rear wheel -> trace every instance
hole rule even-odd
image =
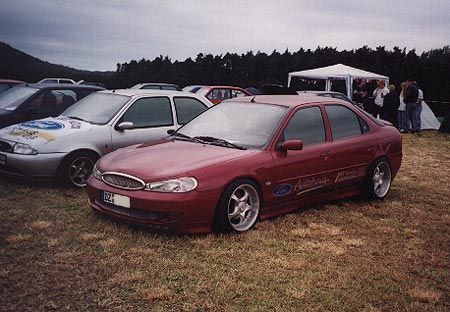
[[[391,168],[387,159],[383,157],[376,160],[372,163],[369,169],[366,183],[367,195],[372,199],[381,199],[385,198],[390,189],[392,178]]]
[[[249,230],[255,225],[258,218],[261,205],[260,193],[257,184],[251,180],[247,179],[240,179],[230,184],[226,189],[222,195],[217,208],[216,211],[214,223],[214,230],[217,232],[243,232]]]
[[[69,154],[62,162],[58,170],[58,179],[67,186],[85,187],[87,184],[87,180],[91,174],[94,165],[98,157],[92,153],[86,152],[76,152],[72,154]]]

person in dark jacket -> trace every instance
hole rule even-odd
[[[395,89],[395,85],[391,84],[389,87],[389,93],[384,96],[382,109],[381,114],[381,118],[395,125],[397,124],[396,119],[397,112],[400,105],[400,101],[399,96]]]
[[[420,125],[417,124],[417,121],[414,114],[417,107],[418,95],[419,97],[418,89],[413,83],[412,79],[407,81],[407,85],[406,94],[404,100],[403,100],[406,105],[407,118],[408,118],[411,123],[412,129],[411,129],[413,133],[416,132],[420,132]]]

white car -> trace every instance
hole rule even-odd
[[[73,80],[68,78],[46,78],[36,82],[39,83],[51,83],[68,84],[76,84],[78,83]]]
[[[114,150],[130,145],[158,140],[168,135],[168,131],[177,129],[213,105],[205,97],[195,94],[176,91],[144,90],[134,89],[99,91],[84,98],[73,105],[56,118],[48,118],[32,121],[10,126],[0,130],[0,174],[29,179],[50,180],[56,177],[65,183],[80,187],[85,186],[88,178],[97,159]]]

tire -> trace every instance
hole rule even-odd
[[[223,193],[219,201],[215,212],[213,228],[215,232],[221,233],[238,232],[244,232],[251,229],[257,222],[262,201],[258,185],[250,179],[239,179],[230,184]]]
[[[366,193],[368,198],[374,200],[379,200],[384,199],[389,192],[392,181],[392,173],[391,168],[389,162],[386,157],[382,157],[377,159],[370,165],[366,179]]]
[[[75,152],[68,155],[61,163],[58,169],[57,175],[57,179],[66,186],[85,187],[87,184],[87,180],[91,174],[93,167],[95,163],[99,157],[95,153],[91,153],[86,151],[87,152]]]

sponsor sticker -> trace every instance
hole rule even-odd
[[[64,128],[64,125],[65,124],[50,120],[38,120],[36,121],[31,121],[23,123],[20,124],[20,127],[39,130],[58,130]]]

